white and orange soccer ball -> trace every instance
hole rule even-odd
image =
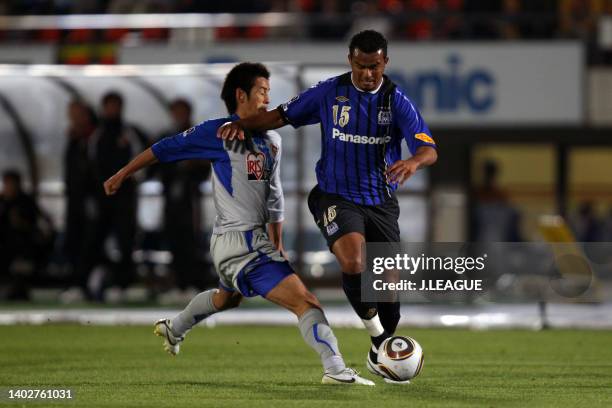
[[[413,379],[421,372],[424,360],[423,351],[419,343],[413,338],[401,336],[394,336],[385,340],[379,348],[377,356],[378,363],[378,367],[389,379],[401,382]]]

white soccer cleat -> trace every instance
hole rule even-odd
[[[353,384],[362,385],[373,386],[376,384],[372,381],[367,379],[360,376],[358,372],[351,368],[345,368],[343,371],[337,374],[326,373],[323,375],[322,382],[324,384]]]
[[[180,349],[180,343],[184,340],[184,336],[178,336],[174,335],[171,329],[171,323],[170,319],[159,319],[155,324],[154,330],[154,334],[164,338],[164,349],[170,354],[174,356],[178,354]]]
[[[376,358],[377,352],[372,344],[371,352],[369,352],[367,357],[366,364],[367,368],[372,374],[377,375],[383,378],[386,383],[390,384],[401,385],[406,384],[410,384],[410,380],[399,381],[389,378],[388,374],[383,371],[379,366],[376,360],[373,360],[372,355]]]

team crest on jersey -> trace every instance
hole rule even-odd
[[[335,98],[338,102],[345,103],[343,102],[347,102],[350,100],[345,96],[336,96]]]
[[[378,119],[377,121],[378,125],[390,125],[392,121],[392,114],[390,110],[385,109],[381,109],[378,113]]]
[[[248,177],[248,180],[258,181],[267,180],[269,179],[269,175],[266,166],[266,158],[265,154],[261,152],[255,153],[248,153],[246,156],[246,169]]]

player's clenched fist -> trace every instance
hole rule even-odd
[[[217,137],[221,138],[225,140],[234,140],[236,137],[240,140],[244,140],[244,131],[241,125],[236,121],[232,122],[227,122],[220,126],[217,132]]]
[[[387,169],[386,174],[387,178],[390,183],[397,183],[401,185],[417,171],[419,167],[419,163],[414,160],[409,159],[405,160],[399,160],[394,163],[391,167]]]
[[[114,175],[104,182],[104,188],[106,195],[112,195],[116,193],[120,187],[123,181],[123,177],[118,174]]]

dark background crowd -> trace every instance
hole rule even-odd
[[[66,108],[69,125],[64,156],[65,228],[58,228],[39,205],[35,191],[30,191],[19,172],[1,165],[2,189],[0,196],[0,299],[28,299],[34,286],[51,286],[63,289],[67,298],[105,301],[110,288],[120,295],[137,283],[145,287],[150,298],[175,287],[182,291],[202,289],[214,279],[208,258],[207,232],[203,227],[200,184],[210,176],[210,164],[206,162],[188,162],[175,165],[159,165],[125,184],[118,194],[112,197],[103,196],[102,183],[136,154],[162,137],[180,132],[192,126],[192,107],[188,100],[177,99],[167,105],[173,125],[160,135],[149,135],[123,118],[124,101],[121,92],[109,90],[94,107],[79,99],[72,100]],[[200,28],[211,31],[210,39],[216,44],[234,40],[238,42],[290,40],[317,41],[342,41],[363,28],[376,29],[394,41],[463,40],[495,40],[490,47],[504,40],[577,39],[586,45],[589,66],[612,61],[609,50],[598,49],[596,37],[600,18],[612,14],[612,0],[325,0],[212,1],[124,0],[0,0],[0,15],[9,19],[0,20],[0,45],[57,43],[57,64],[118,63],[115,50],[82,56],[83,49],[95,50],[99,43],[119,44],[127,40],[170,42],[176,29],[171,27],[128,29],[117,27],[104,29],[62,28],[15,29],[2,25],[12,17],[34,15],[162,13],[240,13],[248,16],[254,13],[276,12],[299,16],[298,23],[279,28],[254,24]],[[470,186],[469,240],[512,242],[526,239],[520,228],[523,215],[506,191],[499,187],[498,175],[505,170],[493,161],[488,161],[481,167],[482,184]],[[601,206],[586,199],[577,205],[567,219],[578,242],[612,241],[612,208],[602,213]],[[162,186],[163,214],[162,227],[156,231],[142,231],[137,222],[139,184],[146,178],[159,180]],[[148,253],[166,254],[166,259],[152,258]]]
[[[363,0],[265,0],[253,2],[234,0],[219,2],[188,0],[177,1],[161,0],[141,0],[137,1],[119,0],[40,0],[18,1],[5,0],[0,2],[0,15],[32,15],[158,13],[260,13],[269,12],[300,13],[306,26],[306,39],[342,39],[354,31],[359,31],[359,26],[367,19],[370,25],[375,20],[378,29],[392,38],[417,39],[451,39],[584,38],[594,35],[598,17],[612,13],[612,1],[608,0]],[[248,37],[256,39],[274,36],[274,31],[262,27],[253,26],[249,27],[225,27],[218,30],[217,36],[223,38]],[[11,38],[11,33],[3,33],[4,38]]]
[[[156,165],[146,177],[159,179],[163,187],[164,207],[163,228],[156,233],[143,234],[137,227],[138,179],[128,179],[120,191],[112,197],[106,197],[101,184],[152,142],[138,127],[123,121],[123,99],[120,93],[111,90],[103,96],[98,113],[84,101],[72,100],[67,108],[69,125],[64,161],[64,174],[66,211],[64,232],[58,233],[50,218],[37,203],[35,196],[25,191],[19,172],[10,169],[4,171],[0,204],[0,268],[4,291],[0,294],[9,299],[28,299],[30,286],[46,283],[78,291],[88,300],[103,301],[106,288],[115,287],[121,292],[138,280],[151,280],[137,275],[133,254],[136,248],[167,250],[171,255],[169,280],[163,282],[164,287],[203,288],[208,282],[204,258],[199,257],[205,244],[202,240],[199,203],[201,182],[209,177],[210,163],[203,161],[194,161],[173,165]],[[192,126],[191,104],[183,98],[170,102],[169,111],[174,124],[158,138],[176,134]],[[52,281],[46,272],[50,263],[60,264],[65,272]],[[156,287],[151,283],[149,288],[154,296]]]
[[[130,1],[126,0],[38,0],[22,1],[0,0],[0,16],[28,16],[114,14],[128,17],[132,14],[180,13],[235,13],[243,18],[232,23],[208,27],[167,27],[116,25],[102,30],[84,27],[56,28],[46,24],[24,27],[0,23],[0,44],[27,43],[45,43],[68,47],[88,45],[96,45],[95,57],[82,55],[82,47],[77,50],[66,49],[58,51],[58,64],[118,63],[112,46],[119,44],[184,42],[195,41],[304,41],[341,41],[366,28],[376,29],[391,40],[412,41],[496,41],[571,39],[580,40],[586,44],[588,63],[593,64],[609,64],[612,60],[612,50],[601,42],[601,18],[612,15],[612,0],[326,0],[269,0],[250,2],[235,0],[220,2],[185,0],[181,1],[153,0]],[[257,13],[283,13],[280,22],[269,25],[254,17],[266,15]]]
[[[123,119],[123,99],[120,93],[110,90],[102,98],[97,110],[81,100],[71,100],[66,110],[69,124],[64,158],[65,210],[65,228],[60,232],[37,203],[36,197],[25,189],[20,172],[10,169],[3,170],[0,198],[0,298],[15,300],[28,300],[31,287],[50,286],[63,289],[66,301],[86,300],[103,302],[109,293],[114,293],[115,301],[120,301],[127,288],[136,284],[145,288],[150,300],[174,287],[183,292],[203,289],[215,279],[207,258],[208,246],[201,216],[201,183],[209,178],[211,169],[208,161],[189,161],[176,164],[156,164],[147,173],[126,181],[117,194],[110,197],[104,195],[102,183],[142,150],[163,137],[176,134],[192,126],[192,107],[186,99],[176,99],[168,105],[172,126],[156,137],[150,138],[141,130]],[[487,160],[482,167],[482,183],[472,190],[473,203],[469,240],[475,242],[516,242],[524,240],[520,227],[521,213],[498,182],[499,166],[494,160]],[[598,215],[592,202],[584,201],[570,215],[568,221],[578,242],[612,241],[612,208],[607,216]],[[136,224],[139,195],[138,183],[146,179],[158,179],[163,187],[161,194],[164,203],[162,227],[157,230],[145,232]],[[163,261],[134,256],[137,251],[170,254],[170,260]],[[159,273],[160,264],[166,264],[165,273]],[[63,272],[51,274],[50,269]]]

